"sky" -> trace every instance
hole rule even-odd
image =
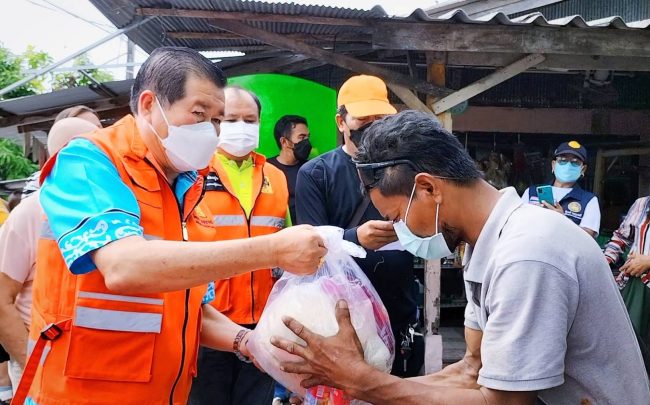
[[[0,43],[16,54],[20,54],[30,45],[34,45],[36,49],[48,52],[55,60],[59,60],[101,39],[117,29],[87,0],[11,0],[6,2],[0,15]],[[281,3],[315,4],[344,7],[353,7],[361,9],[369,9],[376,5],[381,5],[387,13],[394,15],[407,15],[417,8],[426,8],[442,0],[309,0],[305,1],[297,0],[291,1],[275,0]],[[127,38],[122,35],[90,51],[88,55],[93,63],[99,65],[113,65],[126,63]],[[104,69],[112,73],[115,79],[124,79],[125,67],[113,69]],[[135,57],[135,62],[141,62],[148,57],[146,53],[138,48]]]

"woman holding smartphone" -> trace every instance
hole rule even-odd
[[[566,216],[595,238],[599,232],[601,215],[597,196],[592,193],[581,188],[577,183],[580,178],[584,176],[587,168],[587,149],[576,141],[571,141],[560,144],[554,154],[554,159],[551,164],[553,174],[555,179],[553,185],[532,186],[523,193],[522,201],[538,205],[555,211]]]

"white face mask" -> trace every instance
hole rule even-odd
[[[259,146],[259,123],[247,123],[243,121],[237,121],[235,122],[221,122],[220,127],[219,142],[218,146],[230,155],[237,157],[242,157],[249,154]]]
[[[170,124],[159,101],[156,96],[156,102],[168,127],[168,134],[166,138],[160,139],[162,144],[165,149],[166,155],[170,162],[178,172],[194,171],[207,167],[218,145],[218,138],[214,125],[210,122],[203,122],[194,124],[175,126]],[[153,126],[149,124],[153,131],[160,137]]]
[[[428,260],[436,260],[450,255],[451,253],[442,233],[438,232],[438,217],[439,205],[436,206],[436,219],[435,217],[436,230],[434,235],[427,237],[420,237],[414,234],[407,226],[406,222],[415,191],[415,184],[405,214],[404,220],[401,220],[394,224],[394,229],[402,246],[410,253],[418,257]]]

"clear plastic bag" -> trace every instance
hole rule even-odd
[[[290,316],[297,320],[313,332],[325,336],[334,336],[338,331],[338,326],[335,316],[335,305],[338,300],[343,299],[347,301],[353,325],[363,348],[365,361],[382,371],[390,372],[394,358],[395,344],[386,310],[373,286],[351,256],[365,257],[366,253],[364,249],[350,242],[343,240],[343,230],[335,227],[324,226],[316,228],[324,240],[328,251],[323,264],[314,275],[306,276],[296,276],[286,272],[276,283],[272,290],[263,313],[248,343],[248,347],[261,367],[276,380],[291,390],[304,396],[306,392],[300,385],[304,376],[282,372],[279,367],[281,362],[298,360],[298,358],[271,345],[270,340],[272,336],[277,336],[305,344],[282,323],[282,316]]]

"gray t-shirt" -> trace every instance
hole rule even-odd
[[[490,216],[469,256],[464,276],[468,300],[465,316],[466,327],[484,331],[481,346],[482,367],[479,373],[478,384],[489,388],[508,391],[538,391],[540,399],[549,405],[562,404],[650,404],[650,386],[636,338],[625,307],[603,254],[593,238],[558,213],[522,203],[515,189],[502,189],[502,196]]]

